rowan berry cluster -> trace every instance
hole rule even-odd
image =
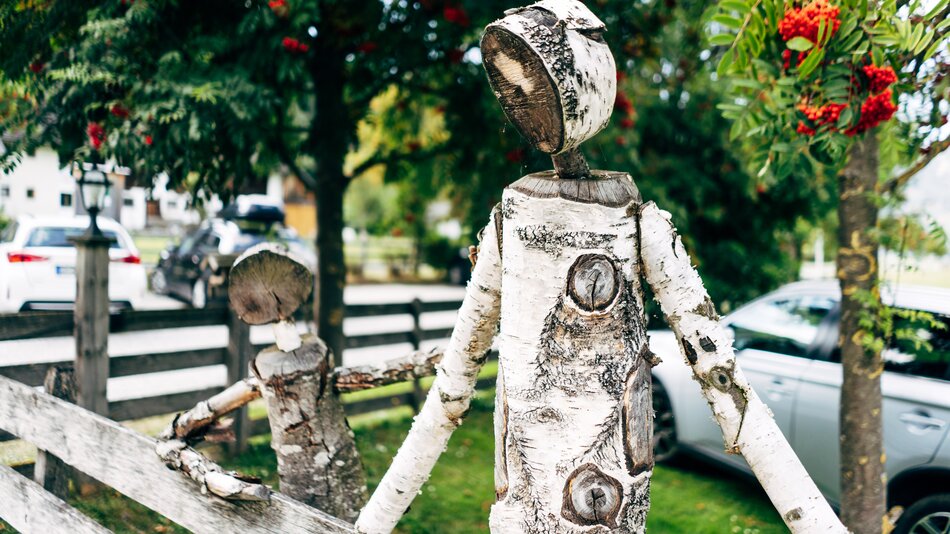
[[[800,104],[798,108],[805,116],[809,121],[820,125],[833,124],[837,123],[842,110],[848,106],[843,103],[838,103],[830,102],[821,106],[810,106],[804,103]]]
[[[87,125],[86,133],[90,144],[96,150],[100,149],[105,139],[106,133],[104,128],[100,123],[92,122]]]
[[[288,51],[292,53],[297,53],[301,54],[306,53],[309,49],[309,45],[302,43],[296,39],[291,37],[284,37],[282,41],[282,46]]]
[[[634,110],[632,102],[626,94],[619,90],[618,90],[616,94],[614,106],[616,111],[620,112],[622,116],[619,124],[622,129],[631,129],[634,125],[633,114],[634,116]],[[621,76],[618,72],[618,80]]]
[[[275,15],[281,18],[285,18],[289,13],[289,5],[286,0],[271,0],[268,2],[268,6],[272,11]]]
[[[787,41],[795,37],[803,37],[814,43],[817,43],[820,23],[824,20],[826,26],[831,28],[828,37],[833,36],[840,26],[841,22],[838,18],[840,7],[830,5],[827,0],[815,0],[800,8],[793,8],[786,10],[784,17],[778,24],[778,30],[783,40]]]
[[[882,92],[897,81],[897,76],[894,70],[890,66],[878,67],[870,63],[862,68],[863,71],[868,80],[870,93],[875,94]]]
[[[862,103],[859,121],[856,125],[848,129],[843,132],[850,137],[873,128],[879,124],[888,120],[893,116],[898,107],[892,102],[892,90],[888,88],[879,94],[870,96]]]

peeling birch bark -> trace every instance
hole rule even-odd
[[[158,437],[165,440],[173,439],[186,440],[200,439],[207,431],[210,425],[227,414],[242,407],[252,401],[260,398],[261,394],[258,382],[255,378],[247,378],[229,386],[223,391],[198,404],[189,410],[178,414],[165,430]]]
[[[504,247],[498,385],[496,389],[496,504],[491,508],[490,525],[493,533],[642,532],[649,507],[649,481],[653,468],[650,380],[651,359],[645,357],[646,335],[636,250],[629,245],[637,240],[637,222],[628,215],[639,205],[639,194],[628,175],[595,171],[591,180],[561,181],[544,174],[527,176],[505,190],[502,203]],[[582,186],[582,194],[570,186]]]
[[[364,390],[434,375],[437,364],[441,361],[444,351],[439,348],[426,351],[416,351],[405,356],[390,359],[380,364],[349,367],[338,367],[334,372],[333,382],[337,392],[341,393]]]
[[[649,202],[640,211],[640,247],[646,278],[654,292],[712,409],[714,417],[722,429],[726,450],[743,455],[792,533],[810,533],[847,532],[802,465],[775,422],[770,411],[753,390],[736,362],[731,339],[719,322],[715,309],[670,220],[670,215]]]
[[[277,456],[281,492],[339,518],[350,521],[356,518],[365,499],[366,490],[365,477],[352,432],[347,425],[343,407],[334,391],[331,371],[333,367],[332,355],[321,339],[311,335],[305,335],[300,348],[286,353],[275,346],[261,351],[251,363],[251,372],[258,381],[266,404],[272,436],[271,445]]]
[[[388,533],[393,529],[429,476],[435,463],[445,448],[451,434],[459,425],[469,406],[479,371],[487,358],[497,328],[499,317],[501,274],[500,245],[496,235],[495,221],[500,216],[496,209],[488,226],[483,230],[478,257],[454,330],[422,409],[416,417],[408,435],[378,487],[361,513],[356,523],[357,531],[367,533]]]
[[[244,476],[236,472],[225,470],[196,451],[187,446],[186,442],[179,440],[160,441],[156,447],[156,452],[169,468],[183,472],[200,485],[203,492],[209,492],[227,500],[240,501],[265,501],[269,500],[271,492],[269,488],[261,483],[260,479]]]

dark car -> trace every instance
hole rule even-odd
[[[267,216],[235,216],[235,211],[226,209],[221,213],[233,218],[216,218],[207,220],[187,234],[179,244],[171,246],[161,253],[160,260],[150,277],[152,290],[159,294],[166,294],[186,300],[195,308],[204,308],[209,302],[223,300],[227,297],[226,282],[228,269],[238,256],[251,247],[263,242],[281,242],[293,253],[302,259],[313,269],[316,265],[316,254],[310,246],[298,237],[295,231],[285,227],[269,209]]]

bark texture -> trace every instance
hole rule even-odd
[[[190,410],[178,414],[165,430],[159,435],[159,439],[173,439],[191,441],[202,438],[213,423],[222,417],[244,406],[255,399],[260,398],[261,394],[257,379],[253,378],[247,378],[233,384],[221,392],[198,404]]]
[[[53,455],[38,449],[34,469],[34,480],[45,489],[60,499],[66,499],[68,495],[68,487],[72,469],[60,459]],[[74,371],[68,368],[62,368],[53,366],[48,370],[44,380],[44,390],[49,394],[57,398],[70,402],[75,402],[76,394],[76,387]]]
[[[671,222],[669,213],[660,210],[650,201],[640,211],[640,252],[647,281],[652,288],[670,325],[681,344],[684,354],[696,377],[722,431],[726,449],[734,454],[742,454],[788,527],[794,533],[810,533],[847,532],[804,468],[775,422],[770,411],[753,390],[736,362],[730,338],[720,323],[714,307]]]
[[[499,215],[496,211],[487,227],[483,230],[479,254],[453,333],[421,411],[416,417],[408,435],[378,487],[356,522],[357,531],[368,533],[388,533],[393,529],[431,473],[431,469],[444,449],[453,431],[458,427],[469,408],[478,373],[486,359],[498,325],[500,307],[501,263],[495,221]]]
[[[878,144],[872,131],[853,143],[848,162],[839,178],[839,247],[837,257],[837,272],[842,294],[839,342],[843,372],[840,411],[841,502],[842,520],[854,532],[866,533],[881,532],[886,509],[883,437],[881,408],[882,400],[880,377],[883,370],[881,354],[863,347],[862,338],[867,334],[858,323],[863,306],[856,298],[856,293],[874,291],[877,298],[877,260],[878,244],[872,232],[877,223],[877,208],[873,200],[878,173]]]
[[[508,118],[531,144],[543,152],[555,154],[575,148],[601,130],[609,120],[616,94],[616,68],[613,57],[602,36],[606,26],[582,3],[575,0],[543,0],[525,8],[509,10],[504,18],[489,25],[486,29],[481,46],[488,78]]]
[[[496,504],[491,508],[490,525],[493,533],[643,532],[649,504],[649,482],[653,467],[650,371],[636,249],[637,220],[629,215],[640,199],[628,175],[618,175],[610,187],[585,192],[585,201],[560,194],[587,179],[550,184],[529,175],[505,190],[503,198],[502,316],[499,340],[499,378],[496,390]],[[622,190],[626,202],[616,206],[615,196],[601,193]],[[557,195],[549,195],[548,185],[556,185]]]
[[[251,364],[251,372],[258,381],[266,404],[272,436],[271,444],[277,455],[281,492],[304,503],[315,507],[335,517],[350,521],[357,517],[366,495],[365,479],[352,431],[348,427],[342,405],[334,393],[331,372],[333,368],[332,354],[318,337],[306,335],[300,348],[291,352],[280,351],[276,346],[261,351]]]
[[[188,446],[184,441],[178,440],[161,441],[156,447],[156,452],[169,468],[181,471],[187,475],[201,486],[203,492],[207,491],[226,500],[241,501],[265,501],[269,500],[271,493],[270,489],[262,484],[259,478],[245,477],[236,472],[226,471],[219,466]]]
[[[303,260],[294,257],[284,246],[272,243],[263,243],[249,249],[236,259],[229,272],[229,299],[234,310],[242,321],[251,325],[258,325],[282,322],[292,318],[297,309],[307,300],[313,288],[313,276]]]
[[[435,374],[435,368],[442,358],[444,351],[440,349],[433,349],[429,351],[416,351],[405,356],[391,359],[377,365],[369,365],[349,367],[339,367],[334,372],[334,386],[338,392],[349,392],[375,388],[394,383],[407,381]]]

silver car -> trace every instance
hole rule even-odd
[[[738,361],[757,393],[773,412],[777,422],[821,491],[834,506],[839,502],[839,402],[842,372],[837,344],[840,294],[837,282],[796,282],[759,298],[723,318],[732,331]],[[929,347],[902,340],[891,341],[884,352],[885,370],[882,376],[884,432],[888,486],[888,507],[904,507],[896,532],[937,534],[950,532],[950,331],[950,290],[924,287],[903,287],[883,295],[884,303],[897,308],[930,312],[945,328],[933,328],[921,322],[896,326],[916,330],[919,338],[927,339]],[[654,395],[657,460],[664,461],[683,451],[751,473],[741,455],[725,454],[721,434],[670,330],[649,332],[651,349],[664,360],[654,370]]]

